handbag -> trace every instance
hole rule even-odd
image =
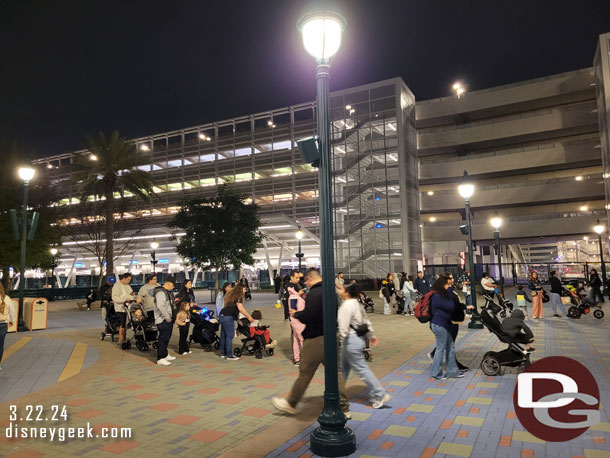
[[[364,320],[364,315],[362,312],[362,305],[363,304],[359,303],[360,309],[361,319],[361,323],[356,326],[352,325],[349,327],[355,331],[357,336],[363,338],[370,332],[369,326],[368,324],[363,322]]]

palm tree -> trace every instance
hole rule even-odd
[[[139,154],[135,144],[126,140],[120,136],[118,131],[114,131],[109,138],[101,132],[95,137],[87,137],[87,148],[91,155],[79,156],[75,164],[81,169],[74,174],[73,179],[79,186],[79,190],[83,196],[83,200],[92,197],[105,198],[104,204],[106,249],[106,274],[111,275],[114,270],[114,245],[113,241],[115,225],[115,192],[123,198],[126,191],[144,200],[149,200],[153,185],[153,179],[150,174],[136,168],[151,163]]]

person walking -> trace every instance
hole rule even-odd
[[[470,271],[465,271],[456,281],[461,284],[462,288],[462,293],[464,294],[466,305],[472,305],[472,298],[471,294],[472,294],[470,278]]]
[[[11,298],[6,294],[4,288],[0,282],[0,363],[1,365],[4,349],[5,339],[8,332],[8,328],[12,326],[16,319],[16,314],[15,305]],[[0,364],[0,371],[2,368]]]
[[[132,274],[128,272],[120,276],[120,279],[118,283],[114,284],[111,295],[115,310],[120,320],[119,327],[119,336],[117,344],[118,348],[122,348],[122,344],[126,341],[126,328],[127,312],[126,303],[136,301],[137,303],[141,303],[142,299],[136,296],[129,284],[132,278]]]
[[[532,301],[532,319],[543,319],[543,290],[537,271],[533,270],[530,274],[528,285],[528,289],[531,291]]]
[[[343,287],[345,282],[343,272],[339,272],[337,275],[337,277],[335,279],[335,285],[337,289],[339,289]]]
[[[563,290],[560,279],[558,278],[557,271],[550,271],[550,287],[551,285],[550,293],[550,297],[552,304],[553,313],[553,317],[561,317],[556,310],[558,306],[566,317],[567,313],[561,302],[561,295]]]
[[[366,363],[364,352],[366,347],[365,338],[373,346],[378,345],[378,339],[374,336],[372,325],[358,299],[362,289],[354,282],[341,289],[339,293],[343,300],[338,312],[338,331],[341,348],[340,356],[343,379],[346,383],[351,369],[367,385],[369,398],[373,408],[378,409],[388,402],[390,397]]]
[[[416,305],[417,297],[417,291],[413,285],[413,278],[410,274],[404,282],[402,288],[402,294],[406,304],[404,315],[413,315],[414,313],[413,311]]]
[[[423,271],[418,271],[417,274],[417,278],[415,279],[414,286],[417,291],[423,296],[429,292],[431,291],[430,283],[423,275]]]
[[[157,275],[153,273],[154,274],[149,274],[146,278],[146,283],[140,287],[138,292],[137,297],[141,298],[142,303],[144,311],[150,321],[154,321],[154,299],[151,293],[155,288],[159,287],[157,280]]]
[[[299,273],[297,270],[293,270],[290,275],[290,282],[286,285],[289,298],[289,305],[292,310],[301,311],[305,308],[305,301],[303,298],[304,289],[299,285]],[[300,365],[301,349],[303,345],[303,338],[302,333],[305,329],[305,325],[297,319],[290,317],[290,323],[292,331],[293,354],[295,367]]]
[[[174,321],[174,296],[172,292],[174,288],[175,281],[173,277],[169,277],[165,281],[162,287],[158,287],[153,290],[155,306],[154,311],[155,321],[158,331],[157,354],[157,364],[166,366],[171,365],[171,362],[177,358],[168,354],[168,346],[172,333],[172,325]]]
[[[235,323],[239,317],[239,313],[243,314],[250,322],[255,321],[245,309],[243,305],[245,294],[245,285],[238,284],[229,291],[224,300],[225,304],[220,313],[218,318],[221,326],[220,347],[221,359],[236,360],[240,358],[233,355],[233,340],[235,336]]]
[[[454,342],[451,333],[452,317],[455,307],[454,301],[449,290],[451,284],[448,277],[441,275],[432,286],[431,291],[435,291],[430,300],[430,311],[432,318],[430,327],[435,337],[436,343],[435,352],[431,370],[431,376],[436,379],[459,378],[464,377],[457,365]],[[446,359],[446,372],[443,374],[442,365],[444,359]]]
[[[591,286],[591,290],[589,294],[590,300],[594,303],[598,302],[603,303],[605,302],[603,295],[601,291],[602,281],[597,273],[596,269],[591,269],[590,273],[589,284]],[[599,301],[596,300],[599,298]]]
[[[231,284],[228,282],[224,282],[220,291],[218,292],[215,305],[216,305],[216,317],[218,317],[219,316],[221,311],[224,306],[224,298],[228,293],[231,289]]]
[[[396,292],[395,287],[393,273],[388,273],[386,277],[382,282],[381,295],[384,301],[384,315],[391,315],[391,310],[392,298]]]
[[[274,397],[271,402],[278,410],[288,414],[297,414],[296,407],[306,390],[320,364],[324,363],[323,307],[322,277],[316,268],[309,268],[305,275],[305,283],[309,290],[306,299],[305,309],[301,311],[290,310],[292,317],[302,322],[305,326],[303,333],[304,342],[302,347],[298,378],[294,383],[287,399]],[[338,370],[338,383],[341,409],[348,419],[351,419],[351,415],[342,372]]]

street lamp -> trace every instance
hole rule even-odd
[[[474,193],[475,187],[465,170],[463,175],[458,182],[458,192],[465,202],[466,226],[465,231],[468,237],[468,244],[469,266],[470,273],[469,277],[470,283],[472,304],[474,307],[475,314],[472,315],[468,327],[472,329],[482,329],[483,327],[482,323],[479,323],[475,317],[477,310],[476,274],[475,274],[473,250],[471,218],[470,203],[470,199]]]
[[[22,215],[21,224],[22,222],[21,243],[20,263],[19,302],[18,327],[18,332],[22,332],[26,330],[25,324],[23,318],[24,301],[25,291],[25,276],[26,254],[27,231],[28,223],[27,207],[29,187],[29,183],[33,178],[35,174],[35,170],[30,167],[22,167],[18,169],[18,176],[23,180],[24,184],[23,198]]]
[[[158,262],[156,259],[156,251],[159,247],[160,245],[154,238],[150,245],[152,250],[151,257],[151,261],[153,273],[156,273],[156,265]]]
[[[500,232],[499,230],[502,224],[502,218],[496,216],[490,219],[491,225],[495,228],[494,235],[495,241],[496,239],[498,262],[499,274],[500,292],[504,295],[504,282],[502,268],[502,262],[501,245]]]
[[[304,235],[303,231],[301,230],[300,225],[297,231],[296,230],[295,236],[298,241],[298,252],[296,255],[298,259],[298,269],[300,273],[302,266],[302,259],[304,255],[302,251],[301,241]]]
[[[599,251],[600,257],[601,267],[603,282],[603,288],[605,287],[606,281],[606,270],[603,255],[603,251],[601,234],[604,232],[605,228],[598,219],[597,222],[593,229],[597,233],[598,237]]]
[[[458,100],[460,98],[461,94],[462,94],[466,91],[465,90],[461,83],[457,82],[455,83],[454,83],[452,87],[455,92],[456,92]]]
[[[330,145],[329,89],[330,61],[340,48],[342,33],[345,27],[345,18],[338,13],[324,9],[307,12],[296,24],[302,36],[304,47],[316,60],[317,106],[317,128],[320,151],[319,175],[321,260],[323,297],[324,355],[325,379],[324,408],[318,420],[320,426],[310,434],[310,448],[314,454],[333,457],[349,455],[356,450],[356,442],[354,432],[345,426],[346,418],[341,412],[339,401],[336,330],[337,324],[337,299],[334,283],[334,250]]]
[[[57,248],[54,247],[49,250],[53,258],[52,261],[51,265],[52,269],[51,276],[51,288],[55,287],[54,286],[54,270],[57,266],[56,258],[55,258],[58,252]]]

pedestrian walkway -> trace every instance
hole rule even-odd
[[[517,370],[509,367],[501,377],[487,377],[479,370],[470,370],[465,378],[440,381],[429,378],[430,362],[426,356],[427,350],[421,352],[381,380],[394,397],[384,409],[372,410],[363,400],[352,405],[353,419],[349,424],[357,436],[358,450],[352,456],[366,458],[408,456],[432,457],[451,456],[480,458],[499,457],[610,457],[610,368],[610,343],[608,339],[609,323],[586,316],[579,320],[557,319],[529,320],[537,341],[534,361],[545,356],[560,355],[573,358],[584,364],[594,375],[600,388],[602,423],[592,428],[581,437],[565,443],[547,443],[536,438],[524,430],[516,418],[512,397],[516,382]],[[485,351],[503,349],[496,337],[487,331],[468,331],[463,328],[457,344],[459,360],[476,369]],[[267,457],[312,457],[308,444],[310,432],[318,425],[314,424]]]

